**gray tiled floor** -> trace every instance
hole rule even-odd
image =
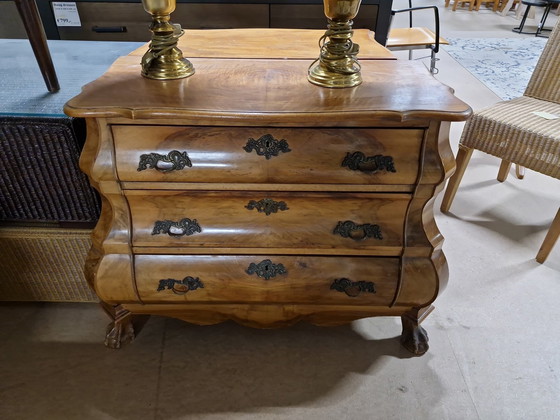
[[[0,418],[5,419],[394,419],[560,419],[560,340],[558,336],[560,281],[560,246],[556,246],[545,265],[536,264],[534,257],[560,202],[558,181],[529,171],[523,182],[511,176],[503,185],[495,181],[499,160],[476,152],[449,215],[435,214],[446,240],[444,247],[450,266],[450,282],[424,325],[430,336],[430,351],[422,357],[413,358],[399,346],[400,322],[393,318],[365,319],[344,327],[324,328],[302,325],[280,330],[253,330],[230,323],[199,328],[177,320],[151,317],[134,343],[118,351],[106,350],[101,343],[107,319],[94,304],[0,304]],[[512,36],[510,28],[518,22],[511,17],[502,18],[485,10],[478,13],[441,10],[445,37],[475,32],[479,35]],[[497,97],[443,52],[438,78],[456,89],[456,94],[476,108],[498,101]],[[452,124],[452,148],[456,148],[462,124]]]

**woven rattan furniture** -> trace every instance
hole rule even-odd
[[[97,298],[86,282],[83,271],[87,253],[91,245],[91,229],[72,229],[1,226],[0,231],[0,301],[40,301],[73,302],[97,302]]]
[[[442,212],[448,212],[474,148],[503,159],[498,180],[503,183],[512,163],[525,167],[555,178],[560,179],[560,118],[547,119],[534,113],[543,112],[560,117],[560,23],[557,23],[539,60],[523,96],[509,101],[500,102],[492,106],[474,113],[466,124],[460,140],[456,172],[450,179],[441,207]],[[560,233],[560,216],[557,215],[537,256],[537,262],[544,262]]]
[[[100,210],[100,199],[89,185],[86,176],[78,169],[78,159],[85,136],[82,121],[57,117],[26,117],[2,116],[0,120],[0,215],[0,301],[49,301],[88,302],[97,300],[83,276],[83,268],[88,249],[91,245],[91,229],[98,219]]]

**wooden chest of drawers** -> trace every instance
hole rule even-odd
[[[114,321],[105,343],[114,348],[133,338],[132,314],[160,314],[199,324],[211,324],[230,319],[249,326],[268,327],[289,325],[304,319],[318,325],[337,325],[368,316],[401,315],[403,322],[403,344],[417,355],[427,351],[427,335],[419,325],[447,280],[446,262],[441,249],[442,239],[434,222],[432,208],[434,196],[455,165],[447,139],[449,122],[466,119],[471,110],[416,63],[372,60],[362,62],[363,85],[350,89],[325,89],[308,83],[305,76],[310,60],[193,59],[197,73],[189,79],[161,82],[141,78],[137,56],[119,58],[107,74],[90,84],[64,107],[67,114],[87,118],[89,134],[80,164],[104,199],[102,217],[95,231],[87,271],[90,282]]]

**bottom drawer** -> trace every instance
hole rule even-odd
[[[135,273],[138,292],[143,303],[225,302],[254,303],[258,302],[324,304],[389,306],[395,294],[399,271],[399,258],[287,256],[245,256],[229,255],[225,256],[205,255],[181,256],[153,255],[136,255],[135,260]]]

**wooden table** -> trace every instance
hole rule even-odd
[[[106,346],[117,348],[134,337],[132,318],[136,313],[166,315],[197,324],[212,324],[231,319],[245,325],[264,328],[285,326],[304,320],[319,325],[337,325],[368,316],[400,316],[403,324],[402,344],[416,355],[428,350],[427,335],[420,325],[447,280],[447,265],[441,248],[443,240],[433,219],[433,199],[455,166],[448,142],[449,121],[464,121],[472,111],[417,63],[384,59],[362,59],[363,84],[351,89],[326,89],[307,82],[306,75],[311,59],[227,58],[191,58],[197,72],[191,78],[161,82],[140,77],[139,52],[119,59],[104,76],[86,86],[81,94],[68,102],[64,110],[70,116],[87,118],[88,134],[80,165],[103,197],[102,217],[96,227],[86,275],[113,321],[106,338]],[[258,49],[237,47],[240,51],[275,56],[268,41]],[[235,54],[230,50],[199,55]]]
[[[233,58],[306,59],[314,59],[318,57],[319,51],[318,41],[325,31],[321,30],[291,29],[250,28],[246,29],[186,30],[184,36],[179,39],[178,45],[185,57],[228,58]],[[395,60],[396,58],[388,49],[376,42],[372,31],[365,29],[355,29],[352,40],[360,46],[359,60]],[[147,44],[134,51],[129,55],[142,56],[147,49]]]

